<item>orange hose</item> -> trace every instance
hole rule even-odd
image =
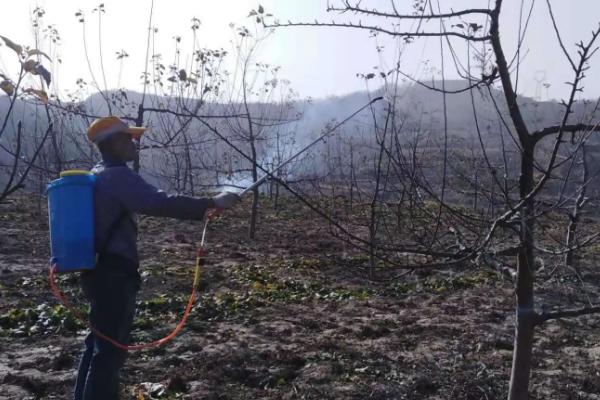
[[[133,351],[146,349],[160,346],[174,339],[176,335],[180,333],[184,326],[188,318],[196,298],[196,290],[198,286],[200,275],[200,271],[204,254],[203,244],[204,240],[204,234],[206,230],[206,224],[201,245],[197,250],[195,275],[191,293],[186,307],[181,320],[176,326],[171,333],[160,339],[151,342],[133,345],[125,345],[107,336],[92,326],[89,322],[77,309],[73,307],[60,290],[56,282],[55,278],[57,270],[57,265],[53,264],[50,268],[49,273],[49,280],[52,293],[56,296],[67,309],[78,319],[86,324],[95,335],[109,342],[118,348],[127,351]]]

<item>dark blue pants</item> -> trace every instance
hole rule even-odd
[[[90,303],[91,307],[89,319],[92,326],[101,333],[123,344],[128,344],[135,311],[135,302],[140,283],[140,277],[137,271],[137,265],[122,257],[111,255],[101,255],[96,266],[95,270],[82,273],[82,288]],[[81,357],[73,400],[117,400],[119,396],[119,378],[120,370],[124,363],[127,352],[100,338],[90,332],[85,340],[85,350]]]

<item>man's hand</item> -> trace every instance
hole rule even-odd
[[[231,208],[237,204],[241,199],[237,194],[230,192],[223,192],[212,198],[213,201],[216,209],[227,209]]]

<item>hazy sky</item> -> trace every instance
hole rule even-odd
[[[403,71],[425,80],[439,75],[440,61],[440,39],[418,39],[408,46],[400,46],[398,41],[384,36],[373,39],[366,30],[315,28],[279,28],[261,47],[260,60],[282,66],[280,77],[289,79],[301,96],[319,97],[342,94],[363,89],[366,83],[355,74],[372,72],[374,66],[387,69],[397,61],[398,49],[402,48],[401,64]],[[203,47],[231,49],[232,30],[229,23],[253,25],[247,14],[259,4],[282,21],[330,20],[334,18],[338,21],[357,20],[355,16],[326,13],[327,0],[154,0],[153,26],[158,28],[155,45],[167,62],[173,58],[173,36],[182,36],[182,56],[190,53],[184,49],[191,47],[191,17],[198,17],[201,21],[198,40]],[[90,75],[84,53],[82,26],[74,15],[80,8],[86,16],[86,34],[90,61],[96,77],[100,76],[97,14],[91,12],[102,0],[22,0],[3,2],[0,33],[23,45],[33,45],[33,36],[30,24],[31,11],[38,5],[45,8],[44,25],[53,24],[59,31],[62,39],[58,52],[63,62],[59,65],[55,60],[53,69],[56,73],[56,88],[63,95],[65,91],[74,89],[77,78],[89,79]],[[105,0],[102,28],[102,47],[108,87],[121,86],[140,91],[140,74],[143,70],[150,0]],[[563,83],[572,79],[572,74],[564,55],[558,51],[545,0],[535,0],[531,21],[522,53],[523,60],[519,84],[519,93],[536,96],[536,88],[542,87],[542,99],[565,97],[569,88]],[[588,41],[600,20],[600,0],[551,0],[564,43],[572,54],[576,56],[575,41]],[[501,26],[502,40],[509,58],[513,55],[517,39],[521,1],[509,0],[505,3]],[[600,54],[596,54],[585,82],[586,97],[600,97]],[[0,71],[13,76],[17,70],[12,52],[3,45],[0,49]],[[488,0],[441,0],[442,8],[456,10],[470,6],[487,7]],[[363,0],[361,5],[389,10],[390,0]],[[129,54],[119,82],[119,65],[115,53],[123,49]],[[394,0],[399,10],[409,10],[413,0]],[[446,78],[457,77],[451,62],[446,58]],[[525,19],[533,0],[524,0],[523,14]],[[381,83],[376,79],[368,82],[374,88]],[[383,54],[376,51],[376,45],[385,46]],[[456,45],[459,52],[465,50],[457,40]],[[401,28],[410,29],[410,23],[402,23]],[[544,89],[541,83],[544,79],[550,86]]]

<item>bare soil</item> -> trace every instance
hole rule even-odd
[[[513,281],[487,268],[467,268],[455,272],[409,273],[396,280],[368,281],[363,268],[367,259],[329,236],[328,227],[309,211],[291,203],[276,211],[268,204],[262,205],[258,239],[246,240],[247,204],[210,224],[207,240],[208,259],[201,280],[201,296],[184,331],[171,343],[158,349],[130,353],[122,374],[122,399],[500,399],[506,397],[513,347],[514,313]],[[27,197],[17,196],[0,207],[0,399],[70,399],[77,364],[86,330],[50,293],[47,280],[48,241],[45,209]],[[140,248],[143,282],[133,336],[136,343],[158,338],[170,331],[182,313],[192,282],[195,249],[203,224],[144,217],[140,218]],[[532,379],[532,399],[600,399],[600,315],[548,323],[537,330]],[[568,273],[560,276],[560,283],[549,272],[538,289],[549,306],[576,299],[583,292],[600,293],[600,272],[594,264],[598,248],[586,254],[580,273],[586,284]],[[77,274],[60,275],[60,286],[81,309],[86,307],[80,293]]]

